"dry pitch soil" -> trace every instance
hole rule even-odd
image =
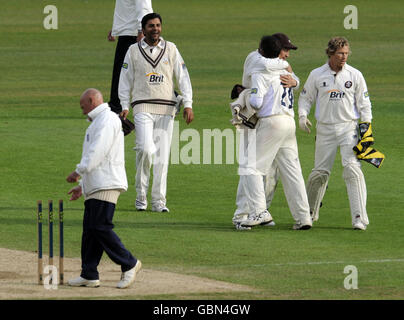
[[[132,286],[126,289],[118,289],[114,286],[119,281],[121,272],[120,267],[106,259],[102,261],[99,267],[101,286],[97,288],[75,287],[60,285],[55,289],[46,289],[43,285],[38,285],[37,266],[37,254],[33,252],[18,251],[0,248],[0,300],[12,299],[16,300],[25,299],[81,299],[102,298],[127,299],[128,297],[139,298],[147,296],[148,299],[153,299],[153,295],[162,295],[167,294],[182,295],[203,293],[236,292],[250,292],[255,290],[247,286],[238,285],[204,278],[163,271],[153,270],[144,265],[135,282]],[[69,279],[79,276],[81,268],[80,258],[64,258],[64,265],[65,283]],[[47,264],[48,259],[44,255],[42,263]],[[54,264],[58,265],[58,258],[54,257]]]

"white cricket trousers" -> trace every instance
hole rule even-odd
[[[252,213],[258,214],[266,209],[266,200],[264,186],[264,176],[269,175],[273,169],[273,161],[278,166],[287,202],[294,220],[298,223],[311,225],[310,211],[304,181],[298,156],[298,151],[295,133],[296,128],[294,118],[287,115],[277,115],[260,119],[257,124],[256,131],[256,163],[248,164],[248,172],[254,172],[253,174],[244,176],[246,182],[244,188]]]
[[[152,198],[152,206],[162,207],[166,205],[167,175],[172,137],[174,117],[170,115],[161,115],[141,112],[134,115],[134,120],[136,136],[135,142],[136,160],[136,179],[135,184],[137,195],[137,200],[147,204],[147,194],[148,190],[151,166],[153,165],[153,180],[151,196]]]
[[[352,148],[358,143],[357,121],[343,122],[345,123],[331,124],[316,123],[316,137],[315,162],[313,171],[325,171],[330,175],[331,171],[336,155],[339,146],[343,170],[343,177],[345,181],[350,205],[352,220],[353,224],[359,215],[361,220],[366,226],[369,222],[366,207],[367,193],[365,179],[361,169],[361,165]]]
[[[237,207],[234,213],[233,220],[235,222],[241,221],[247,217],[253,210],[253,209],[249,207],[249,202],[247,198],[246,190],[248,182],[246,178],[247,173],[246,162],[240,160],[239,175],[240,175],[239,180],[236,197],[236,205]],[[269,208],[272,202],[280,176],[280,172],[275,160],[272,165],[267,174],[263,178],[266,202],[266,207]],[[240,137],[239,159],[243,159],[248,158],[248,145],[252,144],[256,145],[256,130],[254,129],[245,128],[239,130]],[[249,151],[256,153],[255,147]]]

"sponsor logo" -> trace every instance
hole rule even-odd
[[[164,82],[164,75],[153,72],[146,74],[146,78],[147,76],[149,79],[149,84],[160,84]]]
[[[305,88],[304,87],[301,93],[302,94],[306,94],[307,93]]]
[[[258,90],[257,88],[252,88],[251,90],[251,94],[257,94]]]
[[[128,63],[123,63],[122,68],[124,69],[128,69]]]
[[[330,93],[330,97],[329,95],[330,100],[339,100],[343,98],[344,98],[345,93],[341,91],[335,89],[327,91],[327,93]]]
[[[321,82],[323,83],[319,86],[322,87],[326,87],[329,85],[325,82]]]
[[[365,98],[369,98],[369,94],[367,90],[365,93],[364,91],[364,96]]]
[[[347,88],[351,88],[352,86],[352,82],[350,81],[346,81],[345,84],[346,89]]]

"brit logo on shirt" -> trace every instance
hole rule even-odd
[[[335,90],[331,90],[327,92],[330,93],[329,99],[332,100],[340,100],[344,98],[345,94],[344,92],[334,89]]]
[[[350,88],[352,87],[352,82],[350,81],[346,81],[345,83],[345,87],[349,89]]]
[[[158,85],[164,82],[164,75],[153,72],[146,74],[146,78],[147,76],[149,80],[149,84],[154,85]]]

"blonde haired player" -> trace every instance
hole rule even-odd
[[[313,221],[318,220],[320,205],[325,192],[338,147],[340,151],[343,169],[343,176],[347,189],[351,212],[353,229],[365,230],[369,222],[366,209],[366,185],[359,161],[354,153],[353,148],[358,142],[357,127],[357,122],[360,117],[362,121],[370,124],[372,118],[371,105],[365,80],[361,72],[346,63],[350,52],[350,47],[347,39],[340,37],[334,37],[328,43],[326,50],[328,58],[327,63],[311,72],[300,95],[298,104],[299,122],[300,128],[309,133],[311,124],[307,117],[309,115],[312,104],[316,102],[315,116],[317,123],[315,158],[315,164],[307,182],[307,190],[311,213]]]

